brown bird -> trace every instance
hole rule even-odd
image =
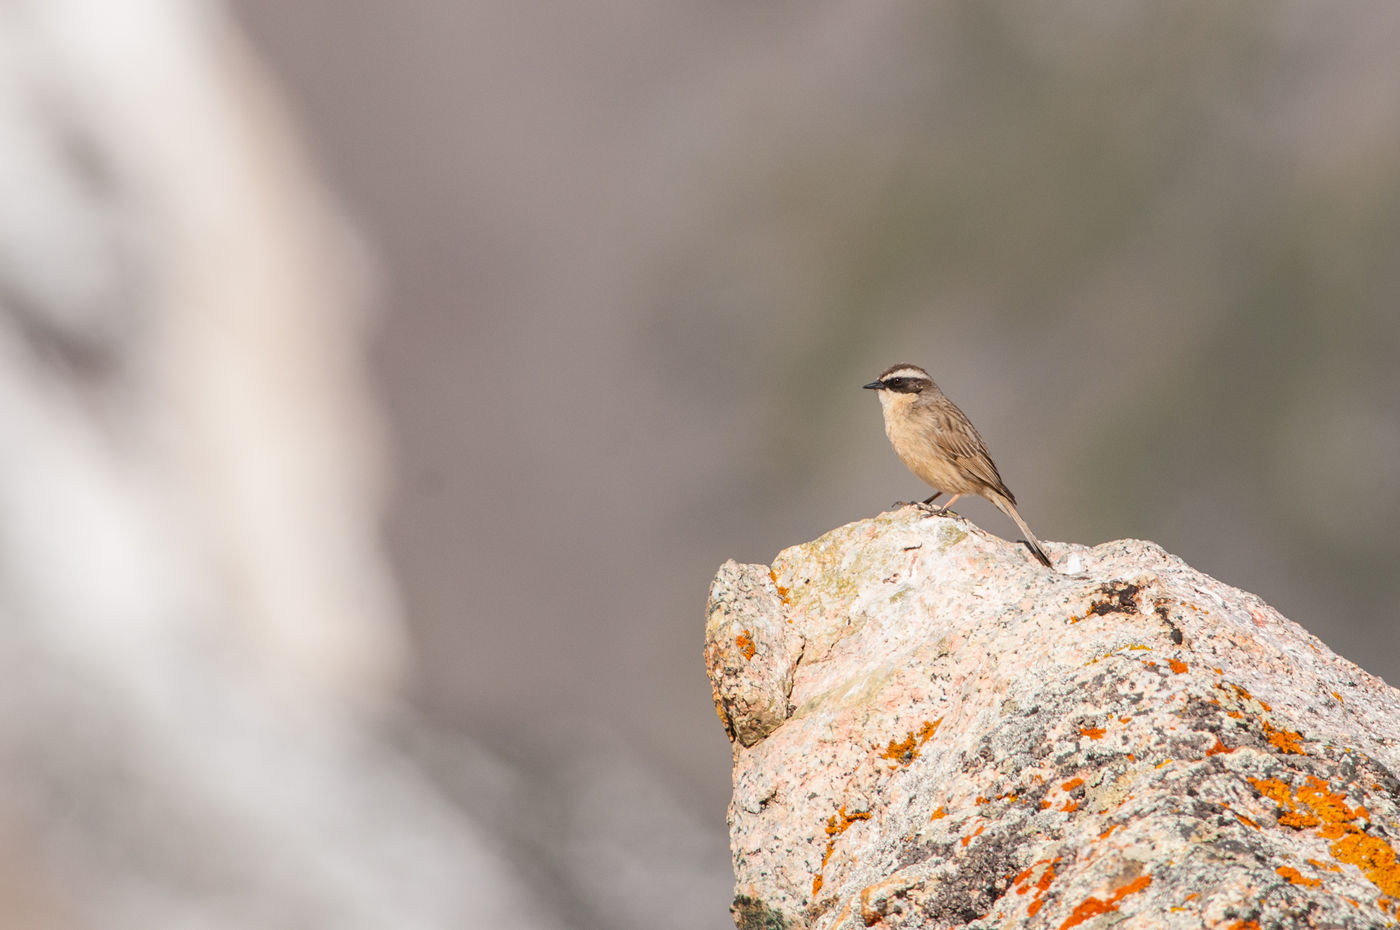
[[[898,456],[914,474],[937,491],[923,502],[928,505],[945,492],[953,495],[940,510],[945,513],[960,496],[971,493],[983,496],[1017,524],[1034,556],[1048,568],[1052,562],[1017,510],[1015,497],[1002,480],[980,436],[966,415],[945,395],[924,369],[912,364],[896,364],[863,388],[878,391],[887,434]]]

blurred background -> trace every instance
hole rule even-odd
[[[0,920],[29,928],[721,928],[729,926],[728,746],[713,711],[700,657],[706,586],[724,558],[769,563],[779,550],[926,492],[889,451],[867,382],[893,361],[923,363],[979,426],[1031,526],[1047,541],[1148,537],[1210,574],[1257,593],[1366,670],[1400,681],[1400,537],[1400,7],[1385,3],[803,4],[200,0],[11,0],[0,5],[0,841]],[[960,511],[1004,538],[1015,528],[983,501]]]

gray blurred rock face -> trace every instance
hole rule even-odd
[[[348,234],[316,184],[260,73],[211,4],[150,1],[6,4],[0,12],[0,530],[0,923],[10,927],[556,927],[496,840],[479,830],[374,723],[392,708],[404,650],[392,587],[376,543],[381,457],[373,404],[361,373],[363,276]]]
[[[739,927],[1074,927],[1100,916],[1160,927],[1377,926],[1392,923],[1400,906],[1400,693],[1348,662],[1259,599],[1192,569],[1151,543],[1127,539],[1092,547],[1052,545],[1059,573],[1044,571],[1021,550],[966,523],[905,509],[846,526],[780,554],[773,566],[725,564],[711,589],[706,655],[719,713],[734,743],[734,790],[730,818]]]

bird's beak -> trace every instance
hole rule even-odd
[[[879,380],[863,385],[863,389],[878,390],[884,388],[884,384]]]

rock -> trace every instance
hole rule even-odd
[[[732,911],[739,928],[882,928],[1135,926],[1248,928],[1392,926],[1400,915],[1400,693],[1342,658],[1256,597],[1204,575],[1148,541],[1122,540],[1090,548],[1055,544],[1056,572],[1045,571],[1021,548],[957,519],[906,508],[849,525],[781,553],[772,567],[725,564],[711,589],[706,654],[717,707],[734,744],[733,794],[729,817],[736,890]]]
[[[751,746],[777,728],[792,713],[788,701],[794,673],[801,655],[802,637],[790,633],[784,626],[792,621],[783,615],[787,592],[777,587],[774,572],[762,566],[740,565],[731,559],[722,566],[711,586],[705,655],[717,711],[729,736],[743,746]],[[760,652],[755,643],[762,641],[766,647]]]

